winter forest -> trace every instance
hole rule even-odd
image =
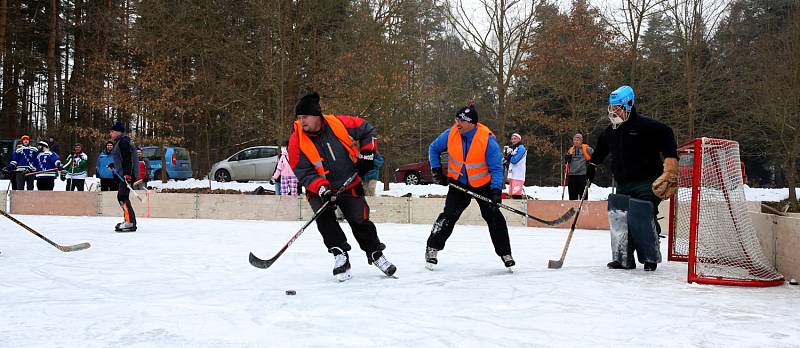
[[[521,133],[529,149],[527,184],[559,185],[564,154],[575,131],[584,132],[590,145],[607,123],[607,94],[622,83],[634,87],[638,111],[672,126],[679,144],[701,135],[740,141],[750,186],[795,188],[800,154],[800,25],[800,0],[616,0],[606,1],[490,0],[249,0],[234,1],[86,0],[0,0],[0,33],[2,88],[0,139],[30,134],[33,140],[53,136],[63,147],[80,141],[93,161],[108,136],[108,128],[116,119],[127,123],[138,145],[182,145],[191,151],[196,178],[206,175],[211,164],[248,145],[284,145],[292,129],[293,107],[298,97],[312,89],[322,94],[323,112],[361,116],[377,127],[386,163],[382,177],[388,178],[396,166],[426,159],[428,144],[453,122],[454,111],[474,99],[482,119],[504,144],[512,132]],[[789,199],[796,201],[793,188]]]

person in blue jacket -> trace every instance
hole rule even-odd
[[[456,113],[454,125],[442,133],[429,147],[429,155],[434,181],[441,185],[448,185],[448,181],[480,195],[490,198],[492,202],[477,200],[483,218],[487,223],[495,252],[501,259],[506,267],[510,269],[515,263],[512,257],[507,225],[498,205],[501,201],[503,182],[503,156],[494,134],[484,125],[478,122],[478,112],[474,104],[471,103]],[[438,217],[432,228],[426,247],[426,267],[431,270],[438,264],[438,251],[442,250],[460,216],[470,203],[472,196],[454,187],[449,187],[443,211]],[[440,155],[447,150],[448,155],[447,176],[443,171]]]
[[[39,152],[37,156],[36,167],[38,174],[35,175],[37,189],[41,191],[52,191],[54,187],[55,179],[58,175],[58,172],[61,168],[61,164],[59,156],[57,154],[50,151],[48,142],[41,141],[36,144]]]
[[[97,176],[100,180],[101,191],[113,191],[117,190],[117,181],[108,166],[113,160],[111,153],[113,149],[114,143],[113,141],[107,141],[104,148],[99,154],[96,167],[96,172]]]
[[[6,168],[14,171],[14,179],[16,183],[15,189],[22,190],[27,186],[27,190],[34,190],[34,176],[25,174],[36,171],[36,159],[39,151],[34,147],[30,145],[30,137],[27,135],[23,135],[20,139],[22,146],[16,149],[11,158],[11,160]]]

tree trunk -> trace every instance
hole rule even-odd
[[[56,93],[55,89],[56,71],[56,58],[57,26],[58,13],[57,0],[50,0],[49,30],[49,34],[47,56],[47,69],[48,73],[47,82],[46,120],[46,128],[51,134],[55,129],[55,97]]]

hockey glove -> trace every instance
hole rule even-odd
[[[8,175],[9,171],[10,170],[6,167],[3,167],[0,171],[1,172],[5,175]]]
[[[358,156],[358,159],[356,164],[358,169],[358,175],[363,178],[366,174],[374,168],[374,152],[370,150],[362,150]]]
[[[113,171],[115,167],[114,163],[112,162],[110,163],[106,166],[108,170],[109,169]]]
[[[571,155],[568,154],[564,156],[565,159],[565,163],[570,163],[572,159],[572,155]]]
[[[490,198],[493,203],[498,204],[502,203],[502,193],[501,189],[493,188],[490,193]]]
[[[586,165],[586,175],[588,180],[594,183],[594,179],[596,174],[596,169],[597,165],[591,162],[587,162]]]
[[[336,194],[336,190],[330,189],[328,187],[324,186],[320,186],[318,193],[323,203],[329,202],[334,203],[335,203],[337,197]]]
[[[436,168],[432,168],[432,174],[433,182],[438,185],[447,186],[447,179],[443,174],[441,166]]]
[[[663,165],[663,173],[652,183],[652,189],[655,195],[662,199],[666,199],[672,197],[675,193],[677,189],[678,175],[678,162],[677,158],[665,158]]]
[[[65,181],[66,179],[66,173],[65,171],[61,171],[59,176],[61,181]]]

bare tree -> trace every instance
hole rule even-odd
[[[448,20],[455,29],[456,33],[481,59],[482,66],[494,77],[494,91],[497,97],[496,116],[499,121],[499,130],[497,134],[500,139],[505,139],[507,96],[512,82],[517,73],[524,52],[524,48],[529,45],[535,24],[535,0],[480,0],[480,9],[483,13],[486,21],[485,26],[466,8],[462,0],[447,0]]]
[[[686,108],[686,118],[688,122],[687,136],[692,139],[695,135],[695,125],[698,115],[698,108],[700,101],[700,85],[705,76],[705,66],[703,60],[703,51],[713,36],[729,4],[728,0],[671,0],[665,5],[677,30],[675,37],[678,41],[682,55],[683,71],[683,82],[685,90]]]
[[[650,17],[663,11],[667,0],[620,0],[618,8],[610,5],[604,10],[604,20],[608,25],[619,37],[623,38],[629,47],[629,53],[630,65],[627,78],[630,84],[636,84],[637,78],[637,65],[640,56],[639,51],[640,45],[645,23]]]

